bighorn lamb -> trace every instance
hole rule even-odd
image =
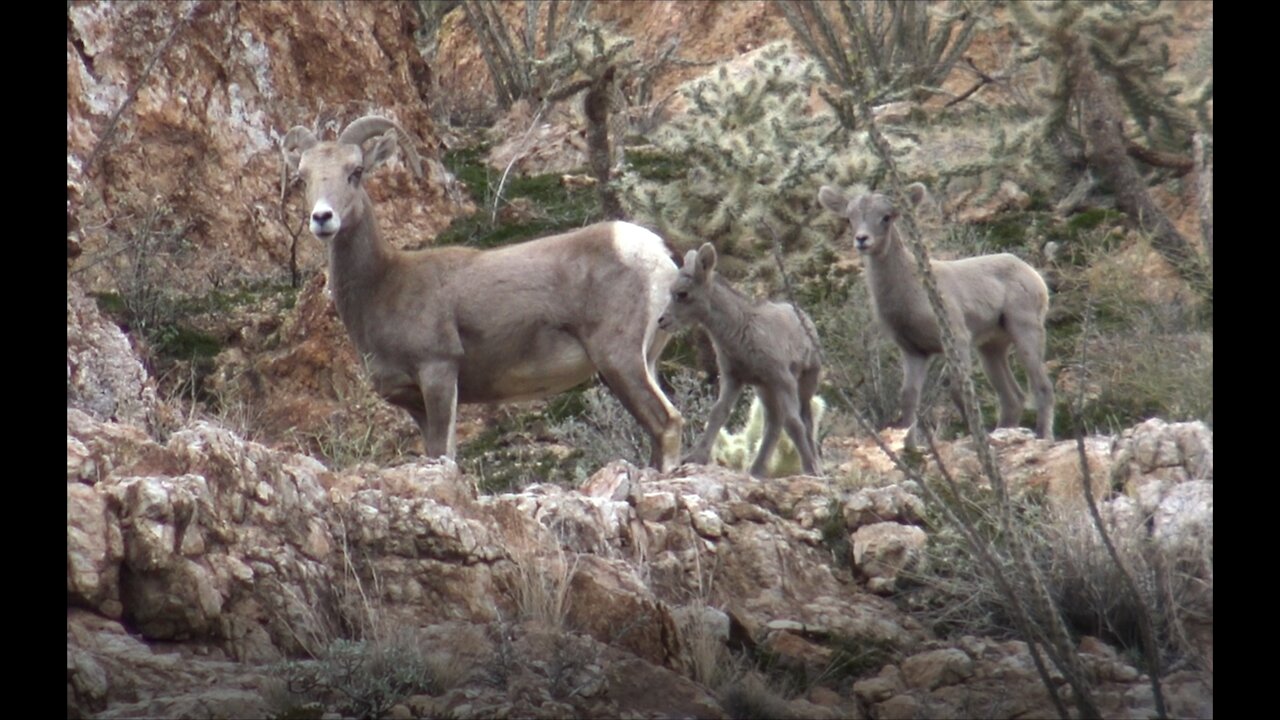
[[[790,304],[762,301],[756,302],[732,287],[715,272],[717,256],[714,246],[707,242],[698,251],[688,251],[671,292],[671,303],[659,320],[659,327],[666,330],[691,321],[701,324],[713,340],[719,373],[719,395],[709,415],[707,427],[685,462],[707,464],[713,445],[745,383],[755,387],[765,409],[765,432],[750,472],[756,478],[766,477],[768,460],[784,428],[799,452],[805,474],[818,475],[820,471],[811,402],[821,377],[821,352],[813,323],[803,311]]]
[[[976,347],[986,375],[1000,397],[999,427],[1017,426],[1026,397],[1011,373],[1008,348],[1014,346],[1026,370],[1035,399],[1037,411],[1036,431],[1039,437],[1053,440],[1054,390],[1044,363],[1048,288],[1039,273],[1018,257],[1006,253],[949,261],[930,261],[956,341]],[[902,414],[896,426],[908,428],[907,444],[917,443],[916,419],[919,401],[931,357],[942,352],[940,331],[921,280],[917,277],[914,259],[899,237],[893,221],[900,215],[889,198],[879,193],[869,193],[850,199],[838,188],[823,186],[818,193],[821,205],[851,222],[857,249],[862,256],[873,309],[882,326],[900,348],[903,357]],[[915,182],[906,189],[912,206],[920,203],[926,192],[924,185]],[[970,354],[965,351],[963,372],[969,372]]]
[[[458,247],[403,252],[382,241],[362,176],[390,156],[397,143],[420,177],[420,161],[403,129],[388,119],[371,116],[352,121],[334,142],[321,142],[303,126],[290,129],[281,145],[286,162],[304,181],[312,234],[328,245],[331,292],[338,312],[358,352],[368,358],[372,385],[385,400],[408,411],[420,427],[428,457],[454,456],[457,403],[488,403],[545,397],[576,386],[598,373],[652,439],[651,464],[663,471],[675,467],[680,454],[682,418],[655,383],[655,363],[670,335],[656,328],[678,270],[662,238],[640,227],[622,222],[601,223],[566,233],[487,251]],[[376,141],[367,152],[361,146],[368,140]]]

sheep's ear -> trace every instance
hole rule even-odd
[[[906,193],[909,200],[913,206],[918,206],[928,192],[926,187],[923,183],[917,182],[907,186]]]
[[[690,272],[694,271],[696,269],[696,265],[698,252],[697,250],[689,250],[684,257],[680,265],[681,268],[688,268]]]
[[[820,188],[818,195],[820,204],[828,210],[840,216],[846,216],[849,200],[843,192],[834,187],[825,185]]]
[[[717,254],[713,245],[709,242],[703,244],[697,252],[697,275],[700,280],[709,276],[714,270],[717,259]]]
[[[394,153],[399,144],[399,140],[394,130],[389,130],[384,134],[378,137],[373,147],[365,156],[365,171],[369,172],[383,163]]]
[[[281,142],[282,155],[289,173],[296,174],[299,166],[301,155],[308,149],[316,144],[317,140],[314,135],[308,128],[301,126],[295,126],[287,132]]]

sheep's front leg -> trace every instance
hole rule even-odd
[[[709,464],[711,448],[720,430],[724,425],[738,398],[742,389],[742,384],[728,373],[721,372],[720,376],[719,393],[717,400],[709,414],[707,425],[704,432],[683,462],[699,464]]]
[[[901,397],[900,404],[901,414],[898,419],[893,425],[899,428],[910,428],[915,424],[918,407],[930,359],[929,355],[921,355],[904,352],[902,358],[903,379],[901,389]]]
[[[419,369],[418,378],[424,401],[425,413],[418,421],[424,439],[426,455],[430,458],[445,457],[452,459],[456,453],[455,439],[457,394],[457,369],[450,363],[433,363]]]

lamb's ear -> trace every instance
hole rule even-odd
[[[714,270],[717,259],[717,254],[713,245],[709,242],[703,244],[697,252],[697,265],[696,276],[700,281],[709,276]]]
[[[843,217],[847,215],[849,200],[843,192],[834,187],[825,185],[820,188],[818,195],[820,204],[828,210]]]
[[[918,206],[927,194],[927,188],[923,183],[918,182],[907,185],[906,191],[907,197],[913,206]]]

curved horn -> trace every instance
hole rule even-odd
[[[421,161],[407,132],[396,123],[384,117],[376,116],[365,116],[351,122],[340,134],[337,141],[341,143],[360,145],[369,139],[388,130],[394,130],[399,140],[399,144],[407,159],[411,169],[417,178],[423,177]]]

